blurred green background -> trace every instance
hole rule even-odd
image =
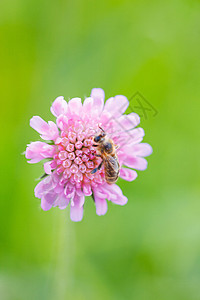
[[[200,2],[196,0],[108,1],[69,1],[7,0],[0,3],[0,38],[1,130],[1,168],[0,235],[0,300],[65,299],[107,299],[168,300],[174,299],[189,300],[200,299],[200,197],[199,176],[200,162],[199,158],[200,136],[199,126],[200,66]],[[54,120],[49,111],[50,105],[57,96],[62,95],[66,98],[89,96],[92,87],[100,87],[105,90],[106,98],[119,93],[131,97],[137,90],[159,111],[155,118],[150,111],[147,119],[141,117],[141,125],[145,130],[146,135],[144,140],[153,146],[154,152],[148,159],[148,170],[141,172],[135,182],[129,183],[119,180],[119,184],[129,199],[128,205],[121,207],[109,204],[107,215],[101,217],[96,216],[94,204],[91,198],[87,198],[83,221],[75,224],[69,220],[69,209],[62,211],[56,208],[46,212],[41,210],[39,200],[35,198],[33,192],[36,180],[42,173],[42,165],[29,165],[22,154],[28,142],[38,140],[38,134],[29,127],[29,119],[34,115],[39,115],[46,120]]]

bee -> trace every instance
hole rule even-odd
[[[106,181],[108,184],[112,184],[116,182],[119,176],[119,167],[120,169],[118,158],[116,153],[116,149],[118,148],[114,143],[112,139],[108,138],[105,131],[99,126],[101,133],[97,135],[93,138],[93,140],[95,144],[92,145],[97,148],[97,152],[100,154],[96,154],[97,157],[101,157],[102,160],[100,164],[90,172],[93,174],[97,172],[97,171],[101,169],[102,165],[104,165],[105,173],[105,177]]]

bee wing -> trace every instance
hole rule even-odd
[[[119,169],[119,165],[118,160],[116,156],[115,157],[111,156],[107,156],[104,160],[105,171],[106,175],[111,177],[116,176],[116,172],[118,175]]]

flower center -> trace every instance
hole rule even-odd
[[[94,168],[98,166],[101,161],[101,158],[95,156],[96,150],[93,146],[93,137],[95,134],[95,127],[89,127],[81,121],[68,120],[68,127],[61,131],[60,138],[57,139],[56,143],[57,147],[57,151],[53,158],[54,158],[53,163],[56,172],[60,177],[60,182],[62,185],[68,182],[75,184],[77,188],[81,188],[84,184],[88,184],[94,187],[98,186],[100,184],[104,181],[104,173],[103,168],[94,174],[91,174],[91,172]]]

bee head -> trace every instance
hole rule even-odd
[[[102,132],[94,136],[94,142],[96,143],[100,143],[104,141],[106,134],[106,133],[103,128],[99,126],[99,127],[101,131]]]
[[[94,137],[94,141],[95,143],[99,143],[103,141],[105,136],[105,134],[103,131],[101,134],[97,135]]]

